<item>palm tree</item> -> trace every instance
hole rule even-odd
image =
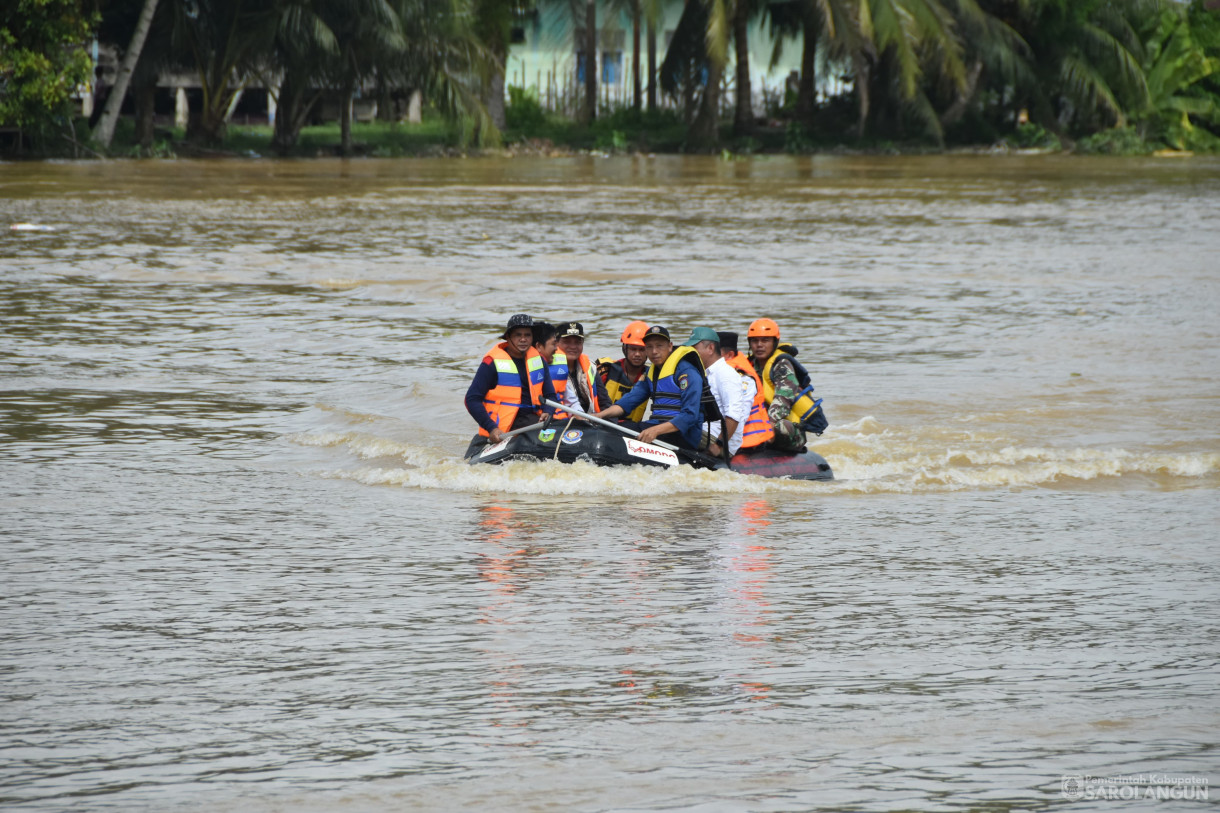
[[[940,115],[939,123],[942,130],[958,122],[975,99],[980,88],[986,85],[988,76],[1001,88],[1015,87],[1032,80],[1032,71],[1029,60],[1029,46],[1013,28],[1017,14],[1027,11],[1032,0],[956,0],[955,17],[962,40],[967,70],[964,84],[957,87],[954,99]]]
[[[405,46],[398,16],[387,0],[337,0],[348,11],[330,18],[330,29],[334,32],[337,48],[335,58],[329,61],[330,72],[341,91],[340,152],[344,155],[350,154],[352,149],[351,130],[353,107],[353,96],[364,80],[374,74],[378,65],[388,61]]]
[[[920,86],[926,66],[933,66],[940,75],[959,87],[965,85],[966,73],[962,59],[962,44],[956,30],[956,21],[947,7],[939,0],[860,0],[858,12],[858,27],[866,45],[852,54],[859,109],[857,129],[860,136],[865,134],[874,95],[881,96],[888,103],[886,109],[896,122],[903,108],[911,110],[926,123],[930,132],[939,139],[941,135],[939,121]]]
[[[222,140],[230,107],[245,86],[264,66],[265,58],[285,17],[299,12],[309,0],[278,0],[259,4],[250,0],[185,0],[174,4],[174,46],[188,55],[200,79],[202,102],[200,110],[194,111],[188,125],[188,138],[214,143]]]
[[[158,0],[145,0],[129,44],[122,57],[114,85],[107,100],[104,110],[93,131],[92,138],[103,147],[109,147],[124,97],[142,50],[158,4]]]
[[[282,19],[275,35],[273,50],[263,79],[269,89],[274,87],[278,77],[278,88],[274,90],[277,104],[272,147],[284,155],[295,146],[301,130],[314,106],[320,99],[327,81],[323,65],[338,52],[338,44],[334,33],[323,16],[330,9],[326,3],[320,2],[300,7]]]
[[[484,103],[491,121],[495,127],[502,130],[505,125],[504,97],[505,93],[505,67],[507,62],[512,22],[521,9],[520,4],[514,0],[476,0],[474,17],[476,33],[489,53],[492,63],[484,84]]]
[[[1145,99],[1148,93],[1146,79],[1138,56],[1141,46],[1137,32],[1139,22],[1167,7],[1163,0],[1035,0],[1017,22],[1017,31],[1029,45],[1032,54],[1033,80],[1019,89],[1034,119],[1045,128],[1067,139],[1064,125],[1093,126],[1102,121],[1125,125],[1128,113],[1122,99]]]
[[[597,52],[598,48],[597,29],[597,0],[585,0],[584,19],[583,66],[585,95],[581,118],[584,123],[590,123],[596,118],[597,106]]]

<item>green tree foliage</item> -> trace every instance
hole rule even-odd
[[[70,100],[78,87],[92,81],[92,64],[86,49],[96,21],[79,0],[6,0],[0,7],[0,126],[18,126],[40,138],[62,128],[68,119]]]
[[[1156,20],[1145,41],[1143,68],[1145,73],[1147,93],[1140,98],[1141,104],[1133,105],[1132,118],[1138,122],[1142,137],[1159,139],[1178,149],[1208,148],[1215,149],[1220,143],[1207,129],[1199,130],[1191,119],[1206,124],[1220,124],[1220,97],[1204,84],[1204,80],[1220,72],[1220,51],[1208,51],[1193,37],[1190,18],[1178,10],[1165,10]]]

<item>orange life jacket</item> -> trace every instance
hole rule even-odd
[[[755,385],[755,393],[750,412],[743,428],[741,448],[748,448],[761,445],[774,438],[774,431],[767,412],[767,403],[764,396],[764,389],[757,373],[748,357],[739,352],[727,362],[741,374],[751,378]]]
[[[521,376],[515,361],[506,350],[507,342],[502,342],[488,353],[497,372],[497,384],[484,396],[483,404],[487,412],[502,432],[509,430],[522,404]],[[526,354],[526,370],[529,380],[529,390],[533,409],[542,405],[545,365],[537,350],[531,347]],[[480,426],[479,434],[485,436],[490,434]]]

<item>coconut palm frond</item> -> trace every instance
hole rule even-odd
[[[905,102],[904,106],[908,114],[924,126],[926,134],[932,138],[939,144],[944,144],[944,131],[938,114],[925,92],[920,91]]]
[[[1140,63],[1134,54],[1124,46],[1120,40],[1104,28],[1092,23],[1086,23],[1080,29],[1085,41],[1081,42],[1085,52],[1096,59],[1106,61],[1115,73],[1115,79],[1130,89],[1135,99],[1135,107],[1141,107],[1147,103],[1148,91],[1146,76]]]
[[[1082,107],[1100,107],[1110,112],[1116,120],[1119,126],[1125,126],[1126,118],[1125,113],[1105,79],[1093,64],[1078,56],[1068,56],[1063,61],[1061,68],[1061,77],[1065,87],[1072,96],[1080,102]]]

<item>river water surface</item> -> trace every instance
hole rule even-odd
[[[123,162],[0,165],[0,801],[8,809],[307,811],[449,810],[831,810],[1098,809],[1063,794],[1063,777],[1152,773],[1220,780],[1220,432],[1220,161],[1038,157],[689,159],[685,158]],[[834,467],[835,482],[794,484],[723,473],[520,463],[479,469],[459,460],[474,427],[460,400],[478,362],[512,312],[585,322],[591,355],[617,355],[617,334],[633,318],[666,325],[681,339],[697,324],[741,331],[757,316],[774,317],[811,370],[832,427],[812,444]]]

